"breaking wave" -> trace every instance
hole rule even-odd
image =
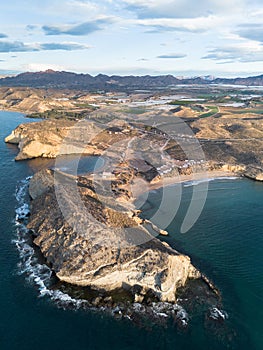
[[[15,195],[17,202],[17,206],[15,212],[16,235],[12,241],[16,246],[19,253],[18,273],[25,276],[27,281],[36,286],[39,293],[39,297],[48,297],[59,307],[65,309],[87,309],[92,310],[99,309],[92,306],[88,300],[80,299],[75,299],[68,294],[54,287],[52,280],[53,272],[45,263],[41,263],[40,259],[35,250],[32,243],[32,236],[27,228],[28,218],[30,213],[28,189],[30,176],[18,183]],[[145,308],[142,304],[134,303],[130,304],[130,308],[134,313],[143,314],[149,310],[154,317],[161,318],[167,318],[169,314],[175,315],[175,321],[182,327],[187,327],[189,322],[189,316],[183,307],[178,304],[171,304],[163,302],[153,303],[152,307]],[[228,317],[226,313],[218,309],[214,308],[210,310],[210,317],[214,319],[224,319]],[[119,311],[125,318],[131,319],[128,315]],[[109,310],[114,316],[116,309]],[[100,306],[101,310],[107,311],[106,307]]]
[[[40,263],[35,251],[30,240],[31,236],[27,227],[27,220],[30,214],[28,191],[29,181],[31,177],[28,177],[18,183],[15,195],[17,203],[17,207],[15,211],[16,236],[12,241],[16,246],[19,253],[18,273],[21,275],[25,275],[27,280],[35,285],[39,292],[39,297],[49,296],[51,300],[55,301],[58,306],[64,308],[73,307],[77,309],[84,306],[89,303],[85,300],[79,299],[75,299],[63,292],[57,289],[52,289],[52,270],[45,264]]]
[[[208,178],[197,180],[193,180],[184,182],[183,185],[184,187],[188,187],[195,186],[199,185],[199,184],[213,181],[218,180],[235,180],[240,178],[241,177],[231,176],[223,176],[221,177]]]

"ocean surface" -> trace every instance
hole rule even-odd
[[[188,329],[179,331],[172,323],[150,327],[140,327],[127,320],[116,320],[107,314],[81,309],[81,303],[58,291],[49,289],[50,271],[32,249],[25,230],[15,220],[17,214],[28,213],[26,189],[29,178],[38,169],[52,165],[52,161],[47,160],[13,161],[17,151],[17,146],[4,144],[4,138],[21,122],[31,122],[18,113],[0,112],[0,166],[1,171],[0,214],[0,350],[58,349],[69,350],[75,349],[82,350],[138,350],[142,349],[175,350],[237,349],[242,350],[253,349],[258,350],[263,349],[262,329],[263,319],[263,266],[262,262],[263,250],[263,184],[244,179],[225,179],[210,181],[207,201],[199,219],[190,231],[184,234],[180,233],[180,227],[192,196],[193,186],[198,190],[198,183],[182,185],[183,195],[179,210],[168,229],[170,235],[165,239],[173,246],[191,256],[193,263],[205,273],[221,291],[223,308],[228,315],[228,319],[219,324],[207,324],[204,314],[194,310],[188,310],[190,319]],[[159,206],[162,190],[151,192],[144,206],[144,216],[151,217]],[[92,158],[82,164],[83,170],[91,170],[96,161]],[[167,210],[173,210],[174,202],[167,203]]]

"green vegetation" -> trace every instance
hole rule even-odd
[[[250,113],[258,114],[262,115],[261,114],[263,115],[263,110],[261,109],[262,110],[258,109],[254,109],[247,111]]]
[[[194,103],[196,101],[184,100],[175,100],[168,103],[168,104],[172,105],[187,106],[188,106]]]
[[[263,110],[261,109],[254,109],[246,108],[248,109],[243,109],[231,110],[231,113],[236,114],[257,114],[261,115],[262,114],[263,116]]]
[[[132,107],[130,108],[125,108],[121,109],[121,113],[122,112],[130,114],[135,114],[137,115],[142,114],[146,112],[146,109],[145,108],[137,107]]]
[[[199,118],[205,118],[210,117],[218,113],[219,112],[219,108],[216,106],[205,106],[210,109],[209,110],[209,111],[200,115]]]
[[[73,120],[77,120],[85,118],[87,114],[87,111],[69,111],[57,110],[53,109],[51,110],[43,112],[35,113],[33,113],[26,116],[29,118],[49,119],[60,119]]]

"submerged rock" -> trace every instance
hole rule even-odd
[[[216,321],[220,322],[225,320],[228,319],[228,315],[224,310],[220,310],[220,309],[216,307],[212,307],[209,311],[209,313],[208,317],[213,320]]]

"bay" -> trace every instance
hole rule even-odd
[[[194,264],[207,274],[221,291],[224,309],[230,316],[222,332],[204,326],[204,315],[191,314],[189,329],[184,332],[178,331],[172,323],[166,327],[157,325],[149,329],[141,328],[127,320],[117,320],[106,314],[87,310],[63,309],[48,297],[40,297],[39,290],[36,284],[26,278],[25,274],[20,274],[19,266],[20,258],[15,245],[12,241],[16,237],[15,210],[17,203],[15,195],[17,187],[26,178],[42,167],[52,166],[52,160],[34,160],[15,162],[14,158],[17,153],[17,146],[4,144],[4,139],[18,124],[32,121],[25,118],[20,113],[0,112],[0,167],[1,171],[0,212],[0,344],[1,350],[36,349],[93,349],[119,349],[123,350],[148,349],[168,350],[173,349],[256,349],[263,348],[261,333],[263,303],[262,298],[262,254],[263,242],[262,238],[263,226],[262,214],[263,204],[263,188],[262,184],[246,180],[216,180],[210,183],[207,201],[201,216],[192,229],[185,234],[181,234],[179,229],[192,194],[191,187],[184,188],[184,195],[178,212],[168,229],[170,234],[167,240],[173,246],[191,256]],[[153,211],[157,210],[161,194],[161,190],[150,193],[143,215],[151,217]],[[166,210],[173,210],[173,202]],[[94,161],[90,160],[89,167],[94,166]]]

